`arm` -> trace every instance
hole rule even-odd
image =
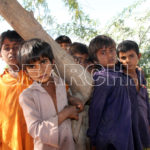
[[[146,95],[146,100],[147,108],[148,112],[147,110],[148,115],[148,119],[149,125],[150,127],[150,108],[149,97],[148,90],[146,86],[147,86],[147,82],[143,72],[143,70],[141,75],[143,76],[141,76],[142,80],[142,84],[146,85],[145,86],[144,89],[145,87]]]
[[[28,129],[28,131],[30,134],[34,139],[38,138],[40,139],[42,143],[51,145],[52,146],[56,148],[58,148],[58,138],[59,134],[58,133],[59,131],[58,126],[65,120],[69,118],[78,119],[78,115],[77,110],[75,106],[69,106],[65,107],[62,111],[57,114],[59,115],[52,116],[46,120],[42,120],[41,117],[41,115],[35,103],[34,99],[32,95],[27,93],[25,93],[20,95],[19,100],[21,106],[23,110],[24,115]],[[31,91],[30,93],[32,93]]]
[[[34,100],[33,95],[26,93],[22,93],[19,98],[19,101],[21,106],[23,110],[23,112],[27,126],[29,134],[35,139],[40,139],[42,143],[50,145],[56,148],[58,148],[58,131],[59,133],[58,124],[58,116],[56,115],[51,117],[46,120],[42,120],[41,115],[38,109],[37,110],[37,105],[36,105]],[[31,91],[30,93],[32,93]]]
[[[97,134],[97,129],[100,123],[101,118],[102,118],[104,107],[108,97],[109,91],[110,93],[110,88],[112,87],[108,86],[106,81],[102,84],[98,84],[100,83],[102,79],[99,79],[96,83],[96,87],[95,85],[94,90],[92,98],[89,109],[89,128],[87,132],[87,135],[90,137],[92,146],[95,146],[96,143],[95,138]],[[97,86],[98,85],[100,86]]]
[[[78,113],[79,112],[83,111],[84,106],[82,101],[80,99],[70,95],[68,92],[67,95],[69,103],[70,104],[74,106],[76,106],[76,108],[78,109]]]
[[[62,111],[58,113],[58,125],[59,125],[65,120],[69,118],[72,119],[78,120],[78,111],[76,107],[77,106],[68,106],[66,107],[62,110]]]
[[[147,111],[148,115],[148,119],[149,125],[150,127],[150,105],[149,100],[148,91],[145,92],[147,92],[146,95],[146,99],[147,107],[148,113]],[[146,90],[147,90],[147,89],[146,88]]]

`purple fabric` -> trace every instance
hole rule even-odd
[[[134,149],[133,144],[132,130],[131,109],[131,105],[128,93],[128,89],[126,85],[126,77],[121,72],[117,72],[112,70],[105,69],[103,70],[98,72],[94,75],[95,85],[93,95],[90,106],[89,111],[89,128],[87,132],[87,134],[90,138],[93,146],[94,145],[95,145],[97,150],[103,149],[101,150],[103,150],[107,149],[110,145],[114,146],[116,150],[132,150]]]
[[[141,91],[137,92],[137,97],[139,112],[138,110],[139,128],[141,141],[144,148],[150,148],[150,109],[149,100],[146,84],[143,74],[139,71],[137,69],[137,73],[140,85],[140,90]]]

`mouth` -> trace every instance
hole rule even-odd
[[[9,60],[16,60],[16,57],[15,56],[11,56],[10,55]]]
[[[40,80],[46,78],[48,76],[46,75],[43,75],[39,76],[39,78]]]
[[[111,65],[116,63],[116,60],[112,59],[114,60],[110,60],[109,63]]]

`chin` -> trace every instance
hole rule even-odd
[[[106,66],[109,68],[112,68],[116,65],[114,64],[110,64]]]
[[[43,79],[42,78],[41,83],[45,83],[49,81],[49,78],[45,79]]]

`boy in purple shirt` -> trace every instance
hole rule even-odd
[[[131,103],[134,103],[133,108],[136,109],[138,116],[137,114],[138,124],[137,122],[138,126],[136,133],[139,132],[141,145],[142,145],[142,149],[146,148],[150,148],[150,108],[148,94],[146,86],[146,82],[142,71],[140,71],[137,67],[141,55],[139,52],[139,48],[136,42],[129,40],[125,40],[118,45],[117,50],[117,54],[120,60],[124,67],[124,72],[129,78],[130,82],[129,90],[129,94],[131,101]]]
[[[132,130],[131,107],[130,99],[129,99],[127,86],[125,86],[126,82],[126,79],[122,72],[120,72],[120,68],[116,67],[117,58],[116,57],[116,45],[113,39],[104,35],[99,35],[94,38],[90,43],[89,48],[89,55],[96,63],[101,65],[100,71],[96,72],[94,76],[95,85],[93,94],[89,110],[89,128],[86,134],[90,137],[92,148],[92,150],[134,150],[133,141]]]

